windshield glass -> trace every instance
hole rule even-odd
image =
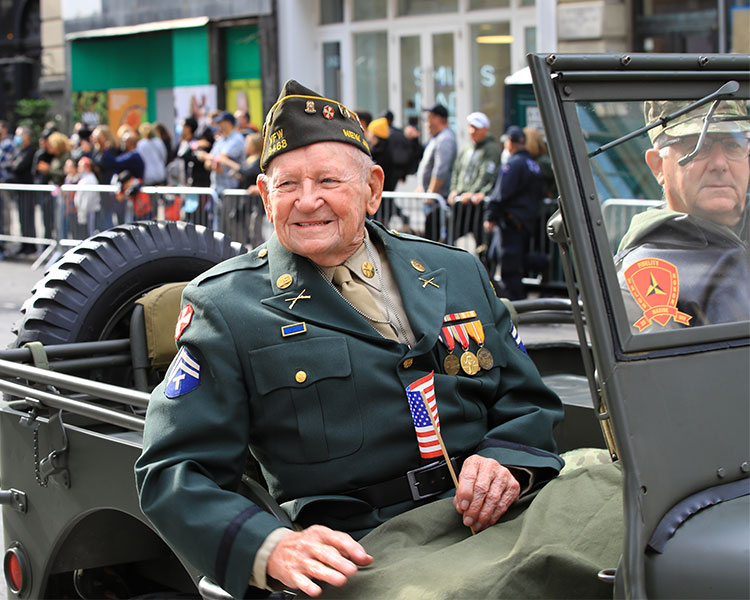
[[[748,156],[750,133],[746,101],[709,102],[674,118],[668,118],[691,104],[690,100],[641,102],[579,102],[578,114],[590,155],[590,161],[615,271],[629,329],[636,334],[750,319],[750,225],[746,210],[750,172]],[[665,123],[594,155],[597,149],[647,125],[667,118]]]

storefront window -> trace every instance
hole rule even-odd
[[[356,21],[387,18],[387,4],[386,0],[354,0],[353,5],[353,20]]]
[[[535,53],[537,48],[536,37],[537,31],[536,27],[528,27],[524,29],[525,41],[525,54]]]
[[[401,105],[404,125],[409,124],[420,128],[420,111],[423,106],[422,95],[423,74],[421,63],[420,40],[419,36],[403,36],[400,41],[401,73]]]
[[[472,103],[469,110],[479,110],[487,114],[491,123],[491,133],[495,136],[501,135],[504,130],[505,111],[503,90],[505,77],[510,74],[510,48],[513,40],[510,34],[510,25],[507,21],[499,23],[485,23],[472,26],[471,30],[472,74]]]
[[[454,37],[452,32],[432,35],[433,57],[433,69],[434,101],[442,104],[448,109],[449,117],[449,123],[455,128],[455,116],[456,108],[454,50]]]
[[[320,24],[323,25],[343,22],[343,0],[320,0]]]
[[[399,0],[398,5],[398,16],[404,16],[430,14],[454,12],[458,11],[458,0]]]
[[[469,10],[476,10],[498,8],[505,8],[509,7],[509,0],[470,0],[469,6]],[[531,0],[532,4],[534,0]]]
[[[323,49],[324,73],[324,95],[329,98],[341,98],[341,73],[340,42],[323,42]]]
[[[366,110],[376,115],[385,111],[388,107],[388,73],[387,50],[387,37],[386,32],[369,32],[354,35],[354,70],[356,74],[356,103],[355,110]]]

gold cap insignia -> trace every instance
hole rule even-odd
[[[347,108],[339,103],[339,110],[341,114],[345,119],[349,118],[350,114]]]
[[[411,266],[416,270],[421,273],[424,273],[426,269],[424,265],[419,261],[415,259],[414,259],[410,261]]]
[[[309,114],[312,114],[316,112],[315,105],[314,101],[310,100],[308,100],[305,105],[305,112]]]
[[[293,280],[292,276],[288,272],[279,277],[276,281],[276,286],[280,289],[285,289],[290,286]]]

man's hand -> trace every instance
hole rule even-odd
[[[508,469],[493,459],[472,455],[464,462],[459,479],[459,485],[454,500],[454,505],[457,511],[463,515],[463,524],[468,527],[472,527],[477,532],[495,524],[506,511],[520,497],[520,485]]]
[[[320,525],[314,525],[299,532],[293,532],[284,536],[270,554],[267,565],[267,573],[282,583],[313,597],[320,595],[323,589],[312,580],[315,579],[339,587],[343,586],[357,571],[357,567],[369,565],[373,559],[364,548],[346,533],[336,531]]]

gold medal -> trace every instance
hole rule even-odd
[[[451,375],[457,375],[460,370],[460,362],[458,358],[453,354],[448,354],[445,358],[443,362],[444,370],[446,374]]]
[[[467,350],[462,355],[460,361],[461,367],[466,374],[470,375],[474,375],[479,372],[480,368],[476,355],[472,352]]]
[[[476,356],[480,367],[485,370],[489,370],[493,367],[494,363],[494,358],[492,354],[489,350],[484,347],[480,347],[477,352]]]
[[[369,279],[373,277],[375,273],[375,268],[371,262],[367,261],[362,264],[361,269],[363,275]]]

